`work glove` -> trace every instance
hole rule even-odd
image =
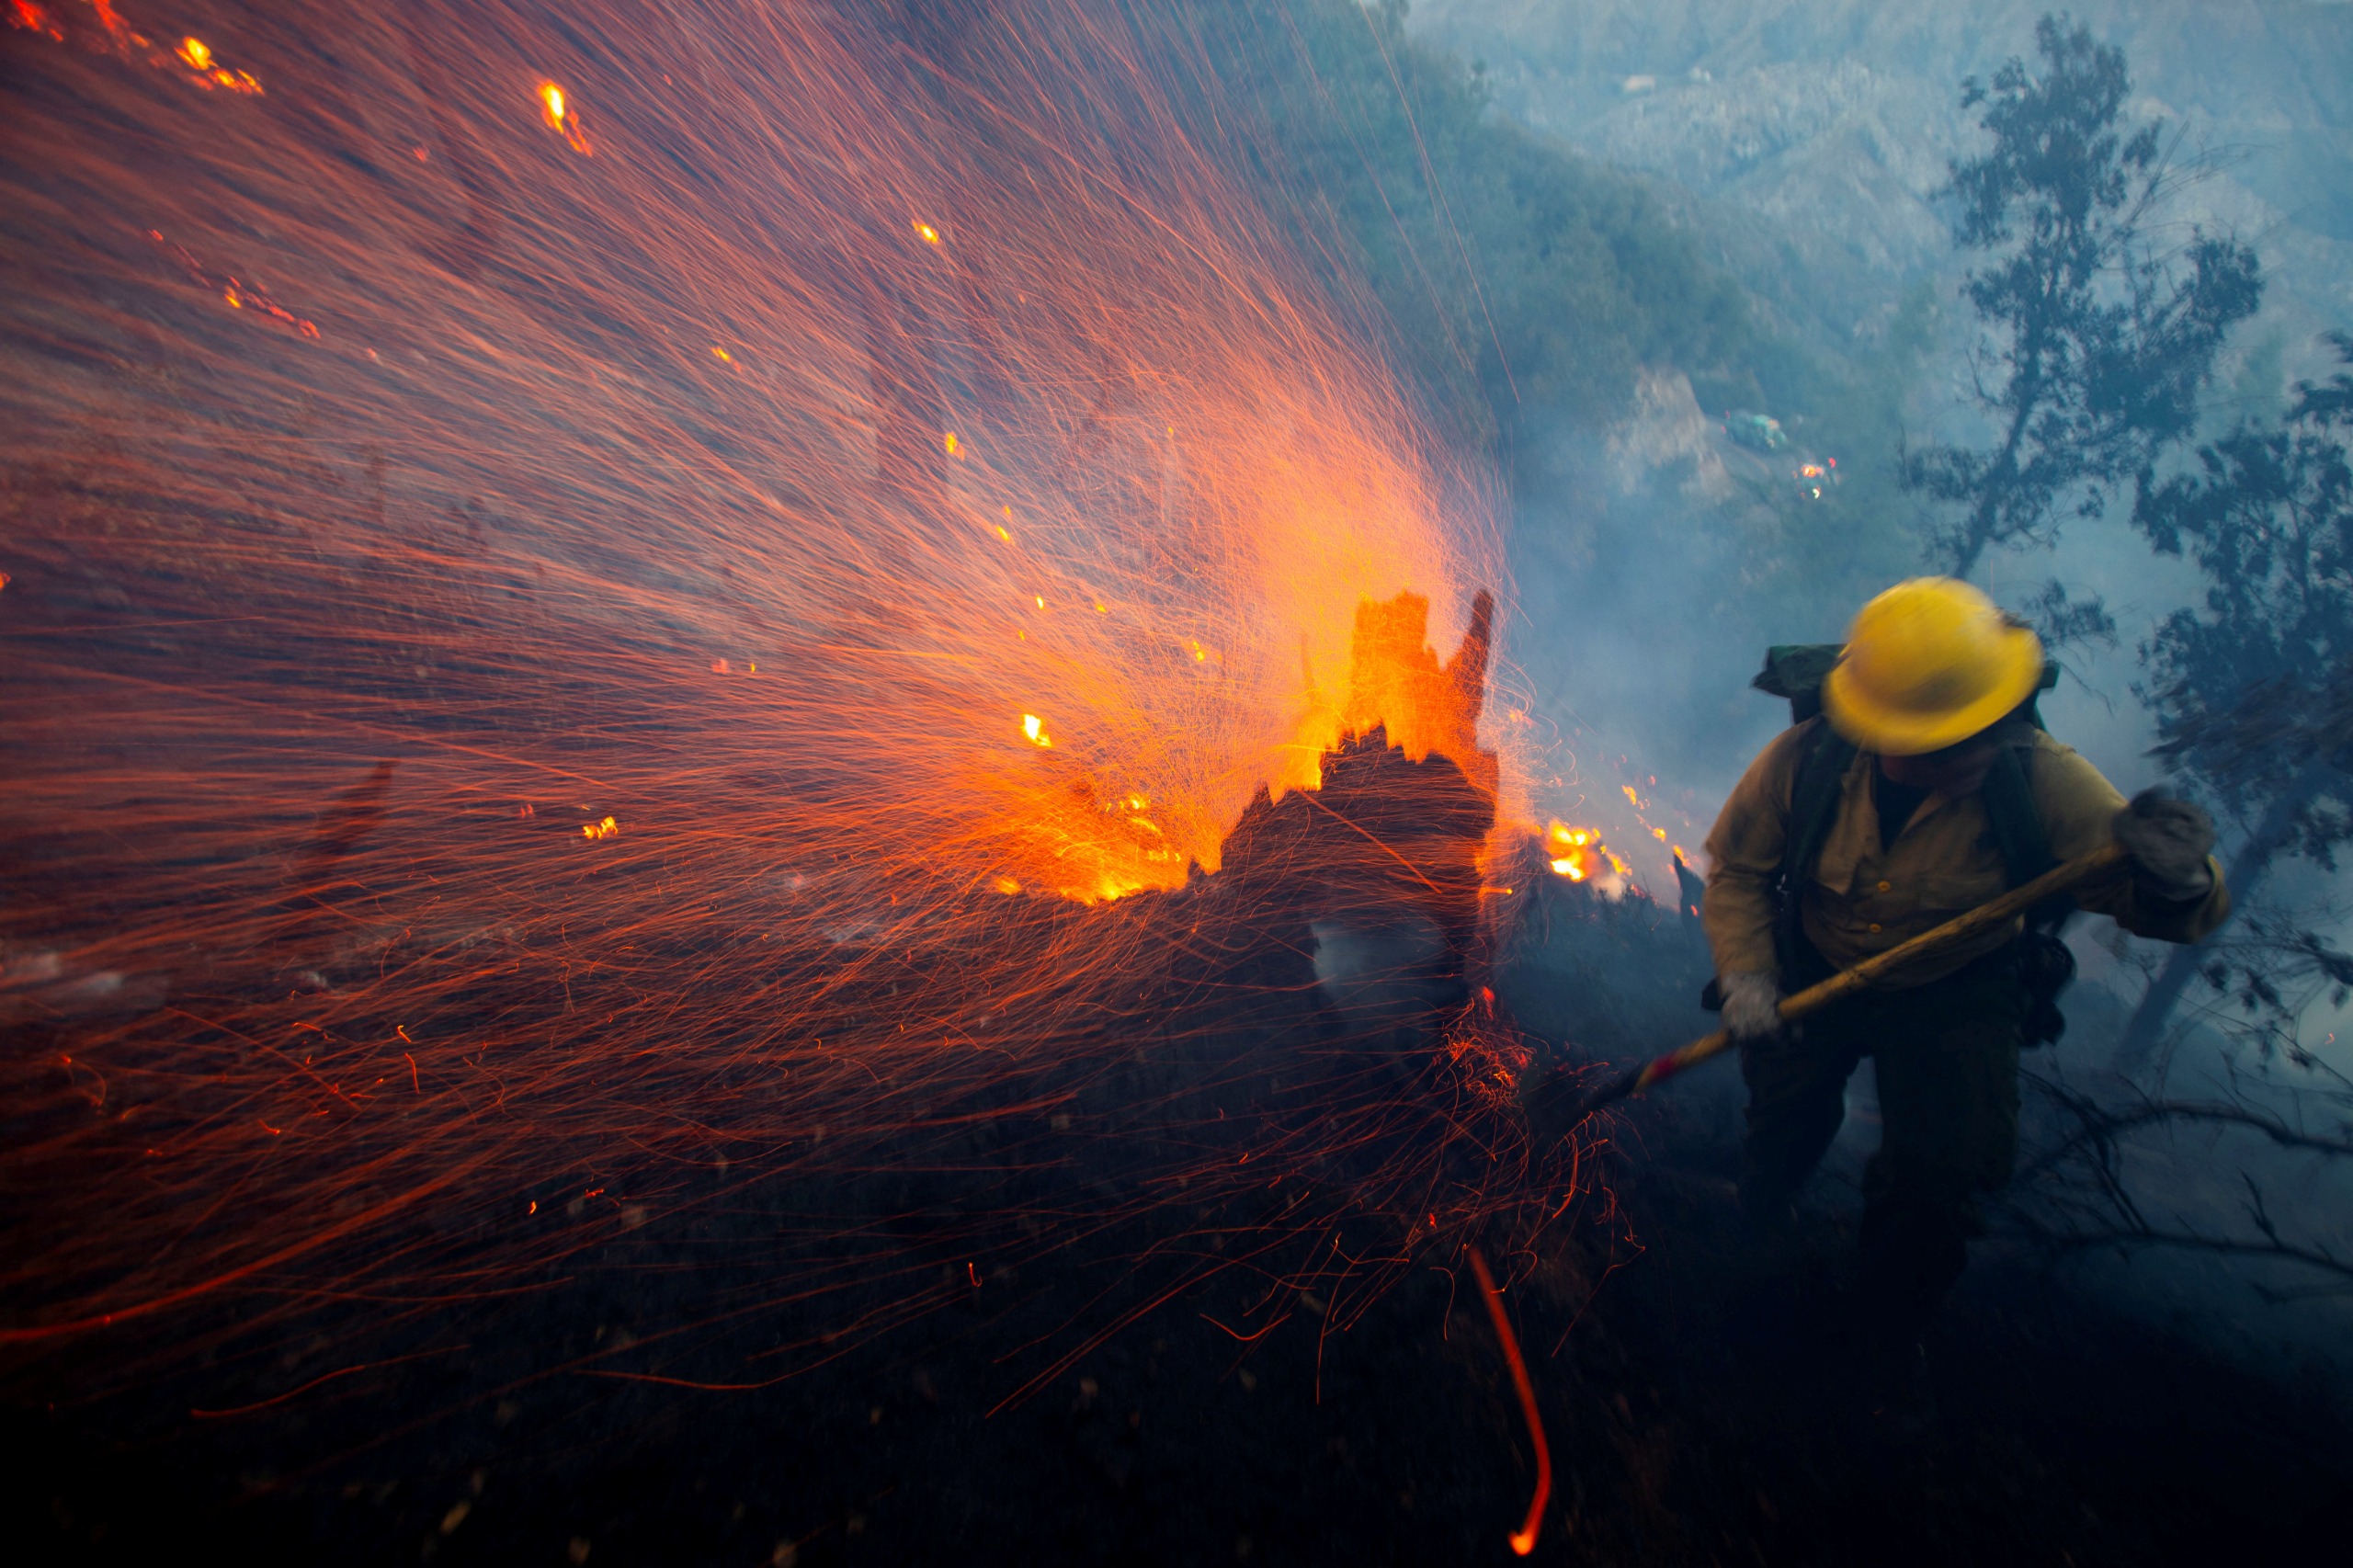
[[[2216,839],[2211,821],[2200,808],[2155,788],[2140,792],[2112,821],[2113,837],[2126,851],[2136,882],[2153,896],[2174,903],[2201,898],[2211,891],[2214,881],[2208,859]]]
[[[1725,1029],[1739,1042],[1769,1041],[1780,1038],[1785,1028],[1778,1010],[1782,996],[1776,976],[1763,972],[1737,972],[1722,977],[1720,983],[1722,1004],[1720,1014]]]

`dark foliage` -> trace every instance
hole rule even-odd
[[[2116,642],[2117,623],[2100,597],[2075,598],[2064,584],[2052,579],[2023,608],[2024,618],[2035,627],[2048,648],[2094,643],[2113,647]]]
[[[2165,447],[2188,436],[2223,336],[2258,305],[2262,285],[2254,251],[2233,239],[2199,234],[2178,256],[2157,254],[2149,243],[2147,218],[2170,187],[2176,167],[2156,125],[2127,134],[2120,120],[2131,86],[2121,49],[2096,42],[2086,28],[2048,15],[2037,25],[2039,72],[2014,57],[1988,83],[1966,82],[1962,106],[1977,109],[1994,144],[1980,156],[1954,164],[1949,193],[1957,202],[1956,244],[1992,258],[1971,275],[1962,292],[1987,332],[1978,354],[1974,403],[1999,434],[1990,446],[1928,445],[1907,449],[1902,461],[1905,487],[1962,512],[1938,542],[1945,567],[1965,575],[1990,548],[2049,544],[2067,517],[2101,517],[2118,486],[2144,472]]]
[[[2325,385],[2304,384],[2288,421],[2276,430],[2247,425],[2199,450],[2195,469],[2143,491],[2133,519],[2160,553],[2191,555],[2209,583],[2203,610],[2180,609],[2163,622],[2143,652],[2152,672],[2147,695],[2160,720],[2161,754],[2176,771],[2193,776],[2243,817],[2262,814],[2284,757],[2343,762],[2353,735],[2353,470],[2345,437],[2353,428],[2353,374],[2341,372]],[[2297,839],[2306,852],[2323,858],[2346,835],[2343,794],[2334,794],[2334,817],[2302,817]],[[2353,364],[2353,336],[2334,336],[2339,357]]]
[[[2203,608],[2180,609],[2162,622],[2142,651],[2149,676],[2141,694],[2157,716],[2161,756],[2174,774],[2235,816],[2243,832],[2227,880],[2242,903],[2256,890],[2278,858],[2295,855],[2332,869],[2338,848],[2353,836],[2353,468],[2346,440],[2353,426],[2353,378],[2342,372],[2325,385],[2304,385],[2286,424],[2275,429],[2245,425],[2198,451],[2195,467],[2141,494],[2133,518],[2159,552],[2190,555],[2208,582]],[[2121,1051],[2128,1064],[2145,1058],[2200,960],[2187,949],[2171,956],[2130,1025]],[[2273,989],[2260,973],[2268,960],[2242,954],[2218,983],[2262,1005]],[[2275,950],[2289,964],[2308,960],[2320,938],[2301,931]],[[2353,337],[2334,339],[2339,355],[2353,365]]]

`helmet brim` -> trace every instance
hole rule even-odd
[[[1858,689],[1843,659],[1826,675],[1822,688],[1823,708],[1833,727],[1858,746],[1882,756],[1916,756],[1953,746],[1998,722],[2023,704],[2040,684],[2044,660],[2039,638],[2029,628],[2005,628],[1996,653],[1998,674],[1984,697],[1957,709],[1927,714],[1888,707]]]

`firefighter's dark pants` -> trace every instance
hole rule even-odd
[[[1843,1087],[1863,1055],[1874,1057],[1882,1128],[1881,1147],[1866,1167],[1858,1306],[1870,1326],[1896,1337],[1914,1338],[1925,1328],[1966,1263],[1966,1239],[1978,1229],[1974,1198],[2006,1184],[2016,1159],[2019,1102],[2017,1077],[2027,1005],[2011,950],[2003,949],[1946,977],[1912,988],[1859,994],[1805,1020],[1798,1036],[1743,1048],[1743,1070],[1750,1093],[1742,1187],[1745,1205],[1757,1214],[1783,1209],[1826,1152],[1844,1119]]]

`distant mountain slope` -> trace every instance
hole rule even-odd
[[[1771,221],[1773,234],[1747,236],[1750,274],[1779,256],[1855,300],[1825,320],[1864,321],[1910,282],[1949,272],[1953,264],[1944,221],[1929,199],[1974,130],[1957,104],[1961,79],[1991,74],[2010,54],[2031,54],[2034,21],[2053,0],[1951,0],[1938,6],[1832,0],[1420,0],[1407,25],[1422,37],[1485,62],[1498,109],[1595,157],[1665,177],[1698,196]],[[2353,4],[2290,0],[2091,0],[2070,8],[2104,40],[2123,44],[2136,78],[2135,113],[2172,119],[2229,163],[2225,172],[2192,188],[2167,216],[2175,226],[2229,227],[2256,243],[2276,282],[2266,318],[2242,338],[2285,340],[2291,372],[2320,329],[2353,324]]]

